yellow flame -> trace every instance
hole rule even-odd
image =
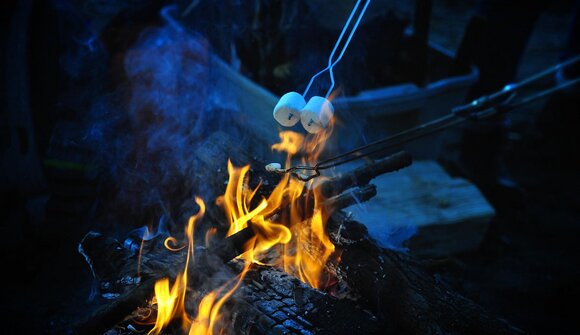
[[[243,271],[237,276],[227,282],[218,289],[211,292],[204,296],[198,306],[198,313],[192,323],[189,331],[189,335],[213,335],[217,326],[221,326],[220,321],[222,316],[220,312],[224,304],[239,287],[249,268],[252,262],[246,262]],[[235,284],[224,294],[220,297],[221,292],[227,288],[235,280]]]
[[[155,285],[155,298],[157,302],[157,316],[154,328],[149,331],[148,335],[157,335],[177,316],[182,316],[184,328],[190,323],[190,321],[184,307],[187,289],[188,270],[190,262],[194,255],[194,229],[195,223],[201,219],[205,213],[205,205],[202,199],[196,197],[195,200],[200,209],[196,214],[190,217],[185,231],[188,241],[188,249],[184,271],[178,275],[172,287],[169,289],[169,280],[166,278],[157,281]],[[166,248],[171,239],[169,237],[165,242]]]
[[[272,149],[274,150],[287,152],[290,155],[294,155],[298,153],[302,148],[304,141],[304,136],[298,133],[291,131],[283,131],[279,133],[281,141],[282,142],[272,145]]]
[[[246,274],[252,262],[247,262],[242,272],[236,277],[227,282],[218,289],[210,292],[205,296],[201,300],[198,307],[198,313],[194,318],[190,318],[185,309],[185,304],[187,289],[187,285],[189,264],[193,261],[194,253],[194,236],[195,224],[202,218],[205,213],[205,204],[201,199],[196,197],[195,201],[200,208],[197,214],[190,217],[185,232],[188,242],[188,247],[184,271],[178,275],[173,285],[170,287],[169,279],[165,278],[157,281],[155,285],[155,295],[154,300],[157,305],[157,315],[154,327],[149,331],[148,335],[157,335],[171,323],[176,317],[181,317],[183,322],[182,327],[189,330],[189,334],[198,335],[213,335],[215,330],[220,324],[221,315],[220,310],[224,304],[238,288]],[[173,251],[180,251],[182,248],[177,249],[170,246],[170,243],[174,245],[178,243],[175,238],[169,237],[164,242],[165,247]],[[234,285],[222,295],[221,293],[235,281]],[[216,232],[215,231],[206,236],[206,242],[210,235]]]
[[[175,317],[179,310],[179,306],[183,303],[180,298],[181,298],[180,291],[186,289],[182,282],[183,278],[178,276],[174,284],[170,289],[169,284],[169,280],[166,278],[157,281],[155,285],[155,296],[157,303],[157,317],[155,325],[148,334],[152,334],[156,335],[160,333],[164,327],[168,325],[171,320]]]
[[[171,245],[177,245],[177,239],[174,239],[176,238],[170,236],[169,238],[168,236],[164,242],[164,244],[165,248],[171,251],[176,252],[181,250],[185,248],[185,245],[184,245],[180,247],[174,247]]]
[[[205,246],[207,249],[210,245],[212,238],[216,235],[217,231],[217,229],[216,227],[212,227],[206,232],[205,239]]]
[[[238,232],[251,224],[256,236],[254,242],[247,246],[244,259],[255,263],[264,264],[263,256],[275,245],[282,245],[282,252],[273,261],[269,252],[270,264],[280,266],[287,272],[316,288],[322,288],[321,276],[330,257],[334,253],[335,248],[325,231],[326,222],[330,214],[323,204],[324,199],[311,182],[307,184],[285,175],[267,199],[262,199],[256,207],[251,210],[251,204],[260,184],[253,191],[248,184],[249,166],[235,167],[228,161],[229,182],[224,195],[217,199],[217,203],[223,207],[230,223],[228,236]],[[301,134],[290,131],[284,131],[280,133],[281,142],[273,145],[271,149],[287,152],[286,168],[291,166],[293,156],[299,153],[305,155],[301,163],[313,165],[320,155],[332,130],[332,123],[327,131],[305,137]]]
[[[254,208],[251,208],[260,185],[252,190],[248,184],[250,166],[236,167],[228,160],[229,181],[224,194],[216,199],[216,203],[223,207],[230,224],[227,236],[232,235],[250,226],[256,234],[244,247],[244,252],[239,258],[246,262],[243,271],[216,290],[210,292],[200,300],[196,317],[191,318],[186,314],[185,307],[189,263],[193,261],[194,253],[194,230],[196,222],[202,218],[205,212],[205,205],[200,198],[194,199],[201,209],[190,218],[185,232],[188,241],[185,268],[170,288],[169,279],[160,279],[155,286],[155,298],[158,308],[157,318],[154,328],[147,334],[157,335],[173,320],[178,316],[182,317],[184,330],[189,329],[188,335],[213,335],[218,326],[223,326],[220,321],[222,317],[221,308],[240,286],[252,263],[265,264],[266,257],[270,265],[276,265],[315,288],[322,288],[323,284],[321,280],[327,263],[335,249],[326,232],[325,225],[330,214],[322,195],[314,186],[312,181],[307,184],[285,175],[267,198],[262,198]],[[312,165],[319,157],[331,133],[333,120],[330,125],[327,131],[305,137],[298,133],[287,131],[280,133],[281,142],[272,146],[273,150],[287,152],[286,168],[291,166],[293,155],[302,154],[302,163]],[[178,241],[170,236],[164,243],[166,248],[177,252],[183,248],[174,248]],[[215,229],[206,232],[205,243],[207,247],[212,236],[216,233]],[[277,244],[282,246],[272,258],[272,251]]]

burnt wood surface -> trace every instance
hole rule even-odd
[[[233,322],[226,325],[226,333],[247,334],[311,334],[315,333],[338,334],[353,334],[351,333],[379,334],[380,326],[376,317],[351,301],[337,299],[330,295],[311,288],[297,279],[276,268],[255,265],[245,278],[243,286],[228,302],[228,316]],[[75,333],[80,334],[102,334],[111,328],[122,329],[131,324],[131,315],[141,306],[145,306],[153,295],[155,282],[162,277],[169,277],[173,282],[184,264],[185,249],[175,253],[159,248],[153,248],[144,256],[141,280],[130,284],[123,294],[113,301],[105,305],[75,326]],[[242,267],[241,261],[233,261],[226,265],[223,259],[216,261],[214,255],[203,253],[203,249],[197,248],[195,264],[190,269],[190,281],[194,291],[206,292],[219,286],[219,282],[212,280],[226,273],[232,278]],[[108,249],[111,244],[100,242],[105,239],[100,234],[91,233],[83,240],[87,244],[99,245]],[[127,262],[118,272],[117,276],[124,279],[127,275],[124,269],[135,269],[136,257],[124,257]],[[87,254],[87,258],[99,257],[99,253]],[[115,248],[116,252],[125,256],[124,251]],[[170,327],[164,334],[174,334]]]
[[[490,314],[477,304],[454,291],[445,284],[425,271],[411,258],[403,254],[378,247],[368,235],[364,225],[349,219],[342,211],[334,214],[327,228],[332,239],[341,251],[341,262],[338,268],[339,277],[348,283],[349,287],[360,296],[359,301],[341,300],[325,295],[324,303],[318,302],[314,306],[325,315],[318,313],[305,318],[310,307],[297,307],[293,304],[304,306],[304,302],[287,300],[289,293],[268,294],[264,287],[268,285],[276,292],[284,289],[287,280],[292,283],[292,295],[301,294],[293,291],[307,290],[312,295],[323,294],[302,284],[296,289],[297,280],[277,270],[261,267],[254,269],[254,274],[248,276],[248,283],[230,303],[252,306],[252,311],[239,312],[244,325],[236,324],[242,334],[266,334],[267,326],[276,327],[280,334],[289,333],[307,333],[315,330],[322,331],[321,325],[330,327],[330,320],[342,315],[341,319],[366,323],[358,326],[363,333],[377,333],[377,326],[385,333],[408,334],[519,334],[523,332],[505,321]],[[130,314],[130,310],[142,305],[153,295],[154,272],[173,278],[182,266],[171,257],[161,257],[152,251],[145,263],[143,277],[149,276],[114,302],[105,307],[77,326],[77,334],[99,334],[104,329],[111,328]],[[256,274],[265,271],[272,271],[285,280],[277,282],[264,283],[264,277]],[[372,312],[366,322],[357,305],[367,306]],[[358,332],[351,327],[348,332],[324,329],[328,334],[342,334]],[[290,316],[286,309],[294,311]],[[282,313],[277,313],[277,308],[281,309]]]
[[[386,318],[396,334],[520,334],[525,333],[508,322],[489,313],[475,302],[466,298],[452,289],[444,282],[428,273],[414,260],[409,256],[398,252],[381,248],[369,237],[364,226],[340,212],[335,214],[329,224],[330,236],[334,238],[336,244],[343,247],[339,269],[348,283],[363,297],[379,317]]]
[[[328,197],[341,193],[349,189],[354,187],[367,185],[373,178],[386,173],[394,172],[409,166],[412,164],[412,159],[411,155],[403,151],[401,151],[376,162],[371,163],[348,172],[338,177],[332,178],[321,185],[320,186],[322,194]]]

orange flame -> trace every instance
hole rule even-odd
[[[330,214],[323,204],[324,198],[313,186],[313,181],[307,184],[285,175],[267,199],[262,199],[257,207],[250,209],[252,201],[260,185],[253,190],[248,186],[247,173],[251,167],[247,166],[236,168],[228,161],[229,182],[224,195],[217,199],[217,203],[222,205],[230,222],[228,236],[238,232],[251,224],[256,236],[253,244],[247,246],[244,258],[251,262],[263,264],[266,253],[274,246],[279,244],[283,246],[280,255],[271,260],[272,252],[267,253],[270,260],[269,264],[279,266],[289,273],[315,288],[322,288],[321,278],[327,262],[335,249],[325,230],[326,222]],[[293,156],[299,153],[305,155],[301,163],[314,164],[323,149],[332,129],[332,124],[328,131],[306,136],[290,131],[280,132],[281,142],[273,145],[271,149],[287,152],[286,168],[291,166]]]
[[[298,153],[301,149],[304,143],[304,135],[291,131],[283,131],[279,133],[281,141],[282,142],[272,145],[272,149],[274,150],[287,152],[290,155],[294,155]]]
[[[243,271],[237,276],[227,282],[218,289],[207,294],[201,301],[198,307],[198,314],[192,323],[189,331],[189,335],[213,335],[216,327],[220,325],[219,322],[221,318],[220,311],[224,304],[233,294],[239,287],[249,268],[252,262],[246,262]],[[224,294],[218,299],[218,297],[225,288],[230,285],[235,280],[235,284]]]
[[[218,326],[221,317],[220,310],[224,304],[238,288],[249,268],[252,262],[247,262],[242,272],[236,277],[230,280],[220,288],[209,293],[201,299],[198,308],[198,312],[195,318],[191,319],[188,315],[185,309],[185,305],[189,264],[193,261],[194,253],[194,232],[195,224],[202,218],[205,213],[205,204],[201,199],[196,197],[195,201],[200,208],[197,214],[190,217],[185,232],[188,242],[188,247],[184,271],[178,275],[173,285],[170,287],[169,279],[165,278],[157,281],[155,285],[155,296],[154,300],[157,305],[157,315],[154,327],[149,331],[148,335],[157,335],[175,319],[180,316],[183,321],[183,326],[184,330],[189,329],[189,335],[214,335],[214,329]],[[165,247],[169,250],[174,251],[178,251],[183,248],[173,248],[170,244],[176,245],[176,239],[172,237],[168,237],[164,242]],[[234,285],[222,295],[220,293],[235,281]],[[206,240],[208,239],[210,235],[206,235]]]
[[[187,256],[184,270],[170,287],[168,279],[160,279],[155,286],[155,299],[158,309],[155,326],[147,335],[158,335],[173,320],[178,317],[182,317],[184,330],[189,329],[188,335],[213,335],[222,317],[221,308],[240,286],[252,263],[276,265],[315,288],[323,288],[322,278],[327,262],[336,249],[326,233],[325,226],[330,214],[322,196],[314,186],[313,181],[305,183],[292,178],[288,174],[284,175],[267,199],[263,197],[253,209],[252,204],[260,185],[252,190],[248,184],[248,174],[251,166],[236,167],[228,160],[229,181],[224,194],[216,199],[216,203],[223,207],[230,224],[227,237],[251,226],[256,235],[245,245],[245,251],[239,258],[246,262],[243,271],[216,290],[210,292],[201,299],[196,316],[192,319],[186,314],[185,307],[189,262],[193,262],[194,250],[194,226],[205,214],[205,205],[200,198],[194,199],[200,208],[199,212],[190,218],[185,232],[188,240]],[[298,133],[287,131],[280,133],[281,142],[273,145],[272,149],[287,153],[286,167],[291,166],[293,155],[302,154],[302,163],[312,165],[319,157],[331,133],[333,119],[327,131],[305,137]],[[183,248],[176,248],[177,239],[170,237],[165,240],[164,246],[171,251],[178,251]],[[212,236],[216,233],[215,229],[206,232],[205,241],[207,247]]]
[[[154,328],[149,331],[148,335],[157,335],[177,316],[182,316],[184,328],[190,321],[184,307],[187,289],[188,270],[190,262],[194,255],[194,229],[195,223],[201,219],[205,213],[205,205],[202,199],[196,197],[195,201],[200,208],[197,214],[190,217],[185,231],[188,241],[188,249],[184,271],[178,275],[171,289],[169,287],[169,280],[166,278],[157,281],[155,285],[155,298],[157,302],[157,316]],[[169,237],[164,243],[167,248],[170,243],[175,243],[175,238]]]

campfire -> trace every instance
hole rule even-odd
[[[178,318],[185,334],[220,334],[228,325],[222,310],[224,305],[240,286],[253,264],[275,267],[299,279],[313,288],[325,291],[335,281],[336,273],[332,273],[328,264],[332,256],[334,263],[338,261],[334,246],[325,229],[326,223],[332,211],[332,206],[324,203],[324,197],[313,182],[306,184],[293,178],[288,174],[283,177],[267,198],[256,196],[261,184],[252,189],[248,183],[250,166],[236,167],[228,160],[229,180],[224,194],[214,201],[222,208],[229,222],[228,237],[250,231],[255,235],[243,243],[243,249],[237,259],[243,263],[241,272],[228,280],[221,286],[197,298],[195,294],[188,294],[188,280],[190,268],[196,269],[195,234],[198,223],[205,218],[206,205],[202,199],[196,197],[195,201],[199,208],[199,212],[190,218],[184,233],[185,240],[180,247],[177,238],[169,237],[165,239],[164,246],[173,253],[185,249],[185,264],[183,270],[171,284],[168,278],[159,279],[155,284],[155,295],[150,304],[156,314],[155,325],[147,334],[159,334]],[[272,149],[287,153],[286,167],[291,167],[293,155],[304,154],[302,163],[312,163],[318,158],[332,129],[307,137],[298,133],[287,131],[280,134],[281,142],[273,145]],[[210,248],[217,231],[214,226],[205,232],[205,249]],[[199,300],[196,314],[192,315],[184,308],[189,299]],[[145,323],[154,313],[149,313],[147,318],[135,322]]]
[[[304,307],[304,316],[316,309],[306,294],[300,294],[308,301],[296,302],[296,292],[307,291],[321,299],[344,298],[351,294],[339,271],[340,254],[330,236],[326,225],[336,210],[350,205],[354,202],[367,200],[376,193],[372,185],[344,195],[340,193],[381,173],[395,170],[410,165],[410,156],[400,153],[383,162],[351,173],[351,179],[323,177],[305,183],[289,174],[279,175],[266,172],[254,178],[251,165],[237,167],[228,159],[227,166],[228,176],[224,193],[213,201],[213,218],[206,216],[206,201],[196,196],[197,213],[190,217],[184,230],[179,236],[149,239],[149,230],[145,228],[135,256],[124,254],[115,241],[104,240],[100,234],[89,233],[78,248],[88,260],[97,278],[112,278],[92,260],[95,253],[114,246],[113,254],[119,254],[125,268],[137,268],[137,273],[122,276],[126,283],[137,283],[139,294],[145,293],[144,299],[124,322],[127,327],[149,327],[148,334],[180,333],[195,334],[212,334],[231,333],[233,328],[232,316],[240,313],[238,304],[227,304],[234,295],[247,299],[244,292],[263,289],[264,273],[269,273],[274,285],[284,285],[283,281],[290,281],[293,293],[282,292],[275,288],[271,292],[282,302],[282,306],[296,309],[298,304]],[[332,132],[332,124],[324,132],[305,135],[291,131],[280,132],[280,143],[272,145],[272,149],[286,154],[285,168],[289,168],[296,161],[306,164],[314,164],[321,155]],[[313,330],[314,324],[292,312],[296,320],[292,320],[288,314],[282,314],[283,321],[290,320],[294,330]],[[232,275],[212,282],[212,272],[223,271],[223,263],[231,260]],[[171,262],[166,261],[162,266],[173,275],[141,263],[154,262],[169,254]],[[348,240],[342,234],[342,223],[334,233],[334,240],[343,242]],[[372,325],[377,318],[369,312],[364,318]],[[94,322],[79,327],[84,331],[92,331]],[[249,287],[247,277],[260,273],[258,281],[251,279]],[[222,220],[214,222],[216,215],[226,219],[226,225]],[[258,180],[257,185],[251,187],[251,179]],[[146,290],[153,284],[149,298]]]
[[[147,334],[160,334],[176,323],[181,323],[181,332],[192,334],[213,334],[222,333],[231,328],[231,323],[225,316],[237,313],[235,308],[229,310],[223,307],[243,284],[249,272],[258,269],[285,273],[301,281],[300,287],[336,295],[340,286],[337,268],[340,256],[326,229],[327,223],[337,205],[344,207],[353,202],[347,197],[327,197],[333,192],[321,186],[329,182],[327,177],[305,183],[287,174],[280,177],[276,175],[262,175],[256,187],[250,186],[251,165],[236,167],[229,159],[227,163],[228,178],[224,194],[215,199],[215,207],[222,210],[223,217],[227,219],[227,232],[220,242],[218,225],[212,224],[199,228],[201,222],[206,220],[206,205],[200,196],[194,199],[199,211],[190,217],[182,235],[178,237],[168,236],[162,241],[163,248],[150,252],[145,234],[140,242],[136,258],[129,256],[127,261],[136,260],[137,272],[134,277],[139,283],[146,275],[141,270],[144,259],[154,258],[166,253],[172,253],[182,260],[166,266],[182,269],[172,278],[162,273],[155,274],[154,294],[145,307],[140,307],[131,322],[143,326],[152,325]],[[305,135],[290,131],[280,132],[280,143],[272,145],[272,149],[286,154],[285,165],[288,169],[297,157],[302,164],[313,164],[319,158],[332,131],[332,125],[322,133]],[[235,258],[234,262],[239,271],[208,292],[195,292],[198,278],[208,278],[209,273],[196,274],[192,272],[209,270],[197,263],[207,263],[208,259],[217,255],[223,262]],[[90,260],[85,249],[95,240],[95,234],[89,234],[81,244],[82,253]],[[262,185],[273,177],[278,180],[276,185]],[[312,326],[307,320],[302,327]],[[409,163],[403,161],[401,168]]]
[[[438,329],[449,331],[453,329],[483,334],[519,332],[503,320],[496,319],[478,306],[435,280],[406,255],[379,247],[369,235],[366,228],[341,209],[376,196],[376,187],[369,183],[375,177],[407,167],[411,164],[410,154],[400,152],[334,176],[329,175],[304,182],[290,174],[276,174],[264,168],[268,164],[244,154],[252,164],[238,166],[225,156],[223,149],[236,142],[225,133],[217,132],[198,147],[221,152],[227,168],[226,179],[211,185],[222,185],[223,193],[214,200],[195,197],[196,210],[183,229],[172,236],[158,228],[156,234],[146,228],[138,240],[125,241],[125,248],[118,240],[91,231],[80,243],[79,250],[87,260],[103,294],[110,302],[76,326],[78,334],[248,334],[327,333],[332,334],[397,332],[419,334]],[[322,153],[333,129],[308,136],[289,131],[280,132],[280,142],[271,147],[286,154],[286,168],[296,161],[311,165]]]

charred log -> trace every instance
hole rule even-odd
[[[356,169],[346,173],[339,177],[333,178],[324,183],[320,187],[323,195],[327,197],[339,194],[353,187],[358,187],[366,185],[374,178],[385,173],[394,172],[409,166],[412,164],[412,156],[404,151],[401,151],[390,156],[382,160]]]
[[[500,334],[522,334],[523,332],[506,321],[491,314],[475,302],[466,298],[452,289],[445,283],[428,273],[417,263],[405,254],[381,248],[368,237],[365,226],[349,219],[343,213],[338,213],[334,216],[330,229],[343,228],[341,236],[344,247],[339,268],[347,281],[367,302],[377,314],[393,323],[397,333],[408,334],[479,334],[483,335]]]
[[[343,209],[358,203],[364,202],[369,200],[377,195],[377,190],[375,185],[367,185],[350,192],[343,193],[325,200],[323,206],[332,211]]]
[[[139,306],[149,299],[154,289],[155,282],[160,278],[152,278],[143,281],[140,284],[111,303],[99,309],[86,319],[79,322],[74,328],[74,332],[79,335],[84,334],[88,335],[95,334],[102,334],[129,315]]]

